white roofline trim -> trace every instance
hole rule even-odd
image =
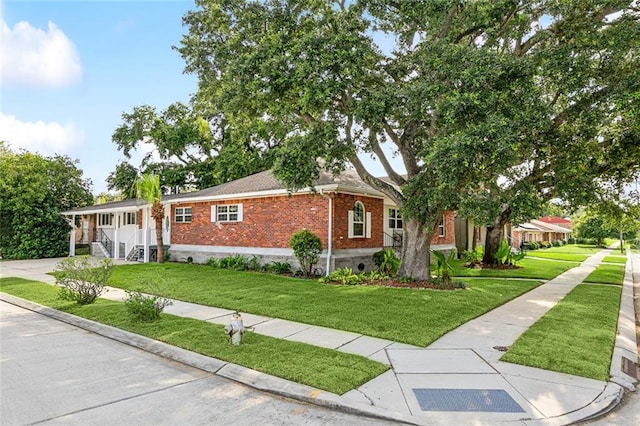
[[[350,186],[342,186],[338,184],[333,184],[329,185],[316,186],[314,191],[309,187],[293,192],[283,189],[237,193],[180,198],[163,201],[163,203],[168,205],[175,204],[181,204],[193,202],[200,202],[224,200],[229,199],[233,200],[240,199],[259,198],[277,196],[288,196],[303,195],[316,193],[320,193],[321,190],[325,192],[337,192],[354,195],[364,195],[376,198],[385,198],[384,194],[374,190],[370,191],[363,189]]]

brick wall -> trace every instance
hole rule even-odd
[[[382,199],[372,198],[363,196],[337,193],[332,195],[334,207],[333,210],[333,231],[334,249],[376,248],[381,248],[383,245],[383,214],[384,204]],[[348,211],[353,210],[355,201],[360,201],[364,206],[366,212],[371,212],[371,238],[365,238],[361,237],[353,238],[348,238]]]
[[[322,239],[323,248],[327,246],[328,200],[318,194],[269,197],[238,200],[228,200],[217,202],[185,203],[172,205],[172,219],[171,244],[210,245],[221,246],[289,248],[289,239],[293,233],[304,228],[308,229]],[[211,218],[211,206],[217,204],[243,204],[243,222],[232,222],[212,223]],[[175,223],[175,207],[192,207],[192,223]]]
[[[455,215],[453,211],[448,211],[444,213],[445,231],[445,235],[442,237],[439,236],[439,231],[437,227],[434,234],[432,238],[431,243],[432,245],[455,244]]]

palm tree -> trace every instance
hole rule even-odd
[[[159,181],[159,176],[154,174],[143,174],[136,182],[136,198],[139,200],[144,200],[146,203],[151,204],[151,215],[155,221],[155,226],[157,246],[157,263],[163,263],[164,259],[164,249],[162,233],[162,224],[164,216],[164,207],[162,204],[162,193]]]

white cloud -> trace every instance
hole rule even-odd
[[[34,27],[28,22],[23,21],[16,24],[11,28],[2,20],[0,24],[1,29],[0,38],[0,56],[1,86],[67,87],[80,81],[82,74],[82,68],[78,54],[74,45],[65,34],[53,22],[49,22],[47,31]]]
[[[83,132],[75,127],[72,123],[61,124],[56,122],[46,122],[42,121],[30,122],[25,122],[18,120],[14,115],[6,115],[0,112],[0,140],[7,141],[12,149],[15,150],[22,148],[32,152],[38,152],[43,155],[62,154],[70,154],[73,147],[83,142],[84,138]]]

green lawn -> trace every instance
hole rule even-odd
[[[527,257],[560,260],[566,261],[581,262],[585,261],[591,254],[568,253],[555,251],[551,251],[551,249],[540,249],[525,252]]]
[[[604,381],[608,380],[611,360],[614,345],[621,292],[621,288],[616,286],[579,285],[522,335],[502,358],[504,361],[591,378]]]
[[[198,320],[162,314],[159,321],[147,323],[132,320],[123,303],[101,299],[91,305],[80,306],[73,302],[65,301],[58,298],[58,289],[51,285],[19,278],[1,278],[0,283],[0,291],[81,317],[122,329],[176,346],[286,379],[338,394],[342,394],[363,384],[387,370],[387,366],[360,356],[323,348],[302,343],[278,339],[250,332],[245,334],[242,345],[236,346],[229,344],[222,326]]]
[[[585,278],[584,282],[591,283],[613,284],[618,285],[622,285],[624,277],[625,267],[624,265],[614,265],[600,264],[590,275]]]
[[[627,258],[626,260],[626,256],[620,255],[608,255],[610,256],[606,256],[603,260],[603,262],[609,263],[626,264]]]
[[[569,261],[582,262],[588,258],[588,257],[601,251],[603,249],[598,247],[589,245],[569,244],[557,247],[552,247],[545,249],[531,250],[526,252],[528,257],[533,257]]]
[[[464,266],[462,260],[456,260],[453,265],[454,267],[453,275],[459,277],[489,277],[512,278],[520,278],[543,279],[548,280],[553,278],[565,271],[579,265],[579,262],[554,261],[532,258],[526,258],[518,263],[519,268],[511,269],[482,269],[468,268]]]
[[[541,281],[529,280],[502,280],[480,279],[470,280],[468,289],[450,291],[402,289],[371,286],[342,286],[322,284],[314,280],[297,279],[267,274],[217,269],[204,265],[173,263],[155,264],[117,265],[109,282],[112,286],[127,289],[138,288],[141,281],[162,275],[171,283],[164,295],[175,299],[333,328],[425,347],[447,332],[472,319],[538,286]]]

